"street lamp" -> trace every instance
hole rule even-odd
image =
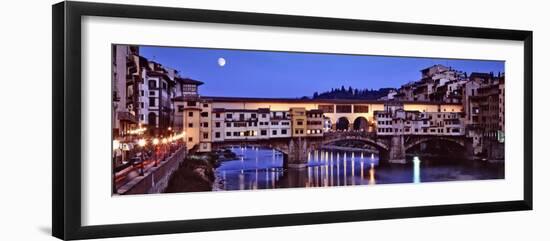
[[[144,151],[143,151],[146,144],[146,140],[144,139],[140,139],[138,142],[139,147],[140,145],[141,152],[141,156],[140,171],[139,175],[142,176],[144,175],[143,168],[144,170]]]
[[[154,149],[154,156],[155,160],[154,165],[156,168],[158,164],[157,148],[159,147],[157,145],[159,144],[159,140],[158,138],[154,138],[152,142]]]

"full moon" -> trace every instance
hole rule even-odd
[[[218,60],[218,64],[221,68],[222,67],[226,64],[226,60],[225,59],[220,57]]]

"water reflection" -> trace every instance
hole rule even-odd
[[[504,164],[488,164],[466,160],[444,160],[420,158],[416,157],[409,161],[409,164],[392,164],[380,163],[377,155],[366,152],[349,152],[322,150],[318,150],[308,153],[307,167],[299,169],[283,169],[283,155],[272,149],[264,149],[256,147],[234,147],[230,149],[238,155],[237,160],[223,161],[216,171],[217,182],[216,190],[234,190],[265,189],[295,187],[318,187],[360,185],[370,185],[392,183],[413,183],[458,180],[495,179],[504,177]]]
[[[413,160],[413,183],[420,183],[420,159],[416,156],[414,156],[412,162]]]

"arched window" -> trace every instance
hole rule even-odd
[[[345,117],[340,117],[337,122],[336,125],[336,129],[339,130],[348,130],[350,121]]]
[[[366,131],[368,128],[368,122],[366,118],[364,117],[357,117],[354,121],[353,125],[353,129],[355,130],[359,130]]]

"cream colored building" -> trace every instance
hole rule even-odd
[[[323,126],[324,127],[323,123],[324,119],[323,112],[320,110],[316,109],[314,110],[310,110],[306,111],[307,120],[306,123],[306,132],[307,136],[315,136],[319,137],[323,136],[324,130]]]

